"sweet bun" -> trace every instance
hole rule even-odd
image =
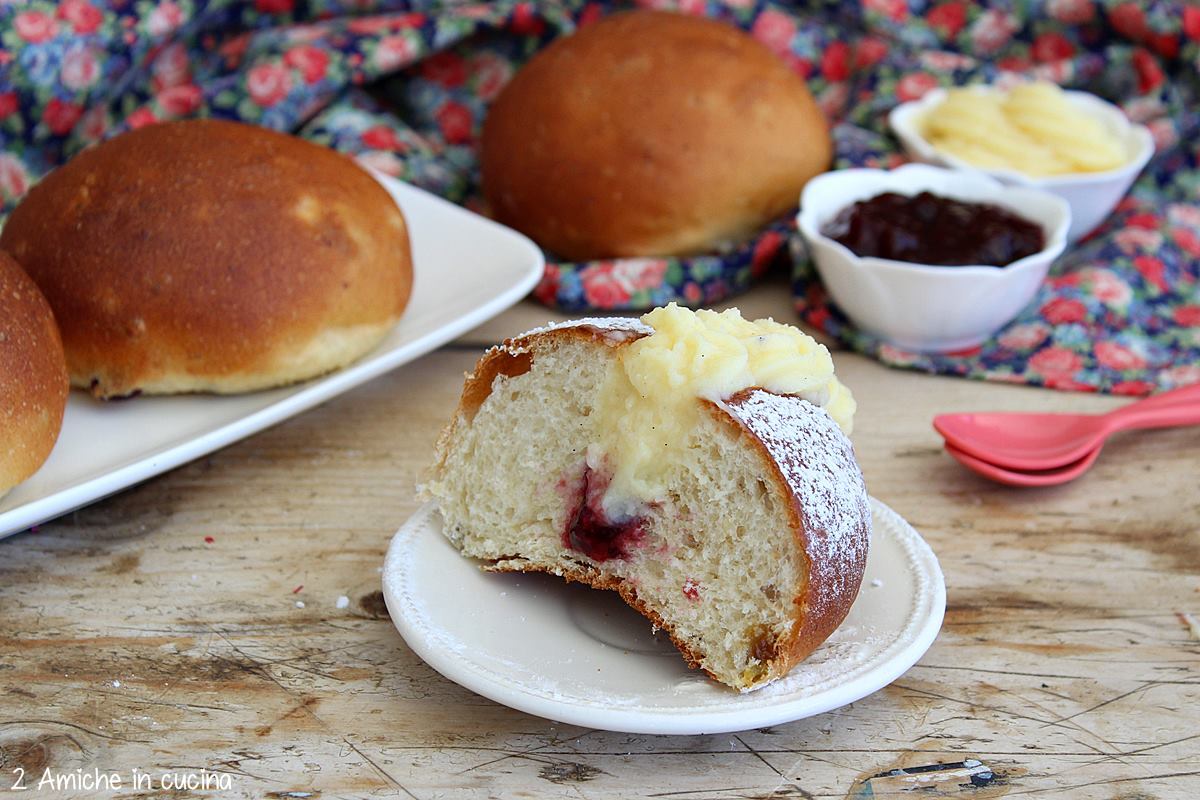
[[[529,235],[556,256],[573,260],[631,256],[665,256],[703,252],[745,238],[796,204],[806,180],[828,169],[833,154],[827,123],[803,81],[777,56],[741,29],[713,20],[668,12],[637,10],[609,16],[543,49],[518,72],[489,109],[482,135],[482,189],[495,218]]]
[[[30,476],[42,465],[52,450],[61,429],[68,392],[68,381],[62,343],[50,307],[34,283],[8,254],[0,252],[0,496]]]
[[[467,380],[458,411],[438,445],[438,461],[424,492],[439,503],[447,538],[466,555],[478,558],[491,571],[539,571],[613,591],[670,635],[688,663],[728,686],[745,691],[779,678],[820,645],[845,618],[860,588],[872,525],[863,481],[848,438],[824,409],[804,398],[751,388],[719,401],[697,398],[696,428],[679,433],[687,445],[679,450],[663,500],[651,502],[621,520],[605,519],[602,495],[622,466],[593,449],[605,433],[598,428],[611,364],[652,330],[635,319],[585,320],[520,336],[486,353]]]
[[[12,214],[0,237],[0,246],[14,254],[46,296],[59,321],[72,383],[104,399],[138,393],[245,392],[307,379],[350,363],[378,344],[408,303],[412,281],[410,246],[404,216],[384,188],[348,158],[323,147],[261,128],[225,121],[195,120],[147,126],[86,150],[36,185]]]

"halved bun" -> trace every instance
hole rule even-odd
[[[438,461],[426,492],[439,502],[447,535],[464,554],[483,560],[486,569],[547,572],[619,593],[625,601],[668,632],[688,662],[731,687],[746,691],[780,677],[820,645],[845,618],[861,584],[870,534],[870,514],[861,475],[848,440],[824,410],[806,400],[750,388],[718,403],[697,399],[705,411],[688,439],[665,500],[645,504],[632,519],[606,520],[599,500],[614,464],[596,465],[587,448],[601,436],[594,428],[606,372],[621,349],[650,331],[636,320],[591,320],[516,338],[486,353],[466,383],[458,412],[438,445]]]

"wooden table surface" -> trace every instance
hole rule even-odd
[[[1200,797],[1200,641],[1186,614],[1200,615],[1199,429],[1147,432],[1115,440],[1089,475],[1067,487],[1023,491],[993,485],[963,470],[944,454],[929,421],[936,412],[955,410],[1106,410],[1120,400],[898,372],[853,354],[837,353],[838,371],[860,401],[854,440],[870,491],[920,530],[941,559],[949,591],[945,624],[931,651],[893,685],[850,706],[799,722],[731,735],[669,737],[612,733],[557,724],[494,704],[442,678],[409,650],[389,621],[380,592],[380,567],[391,535],[417,506],[412,489],[468,370],[486,345],[547,319],[549,312],[528,301],[438,352],[252,438],[32,531],[0,542],[0,791],[23,775],[28,797],[94,797],[107,793],[35,788],[42,777],[122,777],[120,797],[666,798],[684,800],[898,796],[1022,796],[1140,800]],[[786,287],[777,280],[741,299],[746,312],[792,320]],[[891,769],[968,763],[973,758],[992,770],[971,782],[964,767],[917,772],[925,781],[885,776]],[[163,774],[200,781],[207,769],[210,789],[163,790]]]

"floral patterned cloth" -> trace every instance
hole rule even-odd
[[[232,118],[293,132],[358,156],[366,164],[478,209],[476,142],[486,107],[517,68],[542,45],[617,8],[638,4],[718,17],[748,30],[804,76],[834,125],[838,166],[898,164],[897,145],[883,127],[887,109],[940,85],[1035,76],[1109,97],[1153,130],[1159,153],[1108,223],[1061,259],[1033,304],[993,340],[968,352],[932,357],[899,351],[854,329],[827,299],[789,219],[781,219],[738,248],[701,257],[550,264],[535,296],[562,309],[635,310],[675,300],[694,305],[714,302],[740,290],[791,251],[796,306],[803,319],[887,363],[939,372],[1065,388],[1137,394],[1200,380],[1200,7],[1193,2],[1109,0],[800,0],[638,0],[634,2],[399,0],[9,0],[0,5],[0,201],[6,214],[37,178],[90,143],[157,120],[197,116]]]

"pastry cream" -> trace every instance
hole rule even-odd
[[[598,469],[606,458],[614,473],[604,504],[615,516],[632,513],[632,504],[662,500],[670,467],[680,461],[679,452],[688,446],[689,435],[703,410],[696,397],[719,402],[746,388],[757,387],[779,394],[796,394],[824,408],[848,435],[856,405],[849,391],[835,378],[832,360],[826,348],[796,328],[767,319],[752,321],[743,319],[737,308],[720,313],[704,310],[695,312],[672,304],[649,312],[641,319],[655,331],[624,348],[603,392],[596,429],[606,432],[606,440],[589,451],[589,462]]]
[[[977,87],[951,89],[945,100],[933,108],[922,121],[922,134],[937,149],[979,167],[1010,169],[1032,176],[1041,176],[1102,171],[1118,168],[1128,160],[1128,155],[1120,139],[1095,118],[1079,108],[1054,84],[1041,82],[1018,86],[1006,93]]]

